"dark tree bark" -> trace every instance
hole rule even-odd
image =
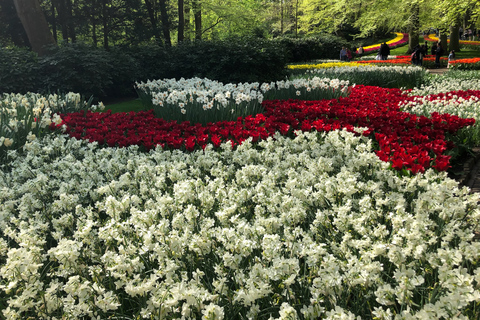
[[[72,0],[65,0],[66,15],[67,21],[68,34],[72,42],[76,42],[76,36],[75,25],[73,15],[73,7]]]
[[[191,31],[190,17],[191,13],[191,6],[189,2],[184,2],[184,38],[189,39],[190,39]]]
[[[108,34],[109,30],[108,23],[108,13],[107,0],[102,0],[102,14],[103,34],[103,45],[106,50],[110,49],[109,48],[109,39]]]
[[[182,42],[184,39],[184,31],[185,27],[184,14],[184,0],[178,0],[178,23],[177,36],[177,40],[178,42]]]
[[[201,40],[202,38],[202,21],[201,4],[197,1],[199,0],[194,0],[192,3],[194,13],[195,33],[195,39],[197,40]]]
[[[166,0],[159,0],[160,12],[161,19],[162,25],[162,29],[165,42],[166,46],[171,46],[170,27],[170,23],[166,5]]]
[[[58,41],[57,36],[57,22],[55,8],[53,0],[51,3],[50,9],[52,17],[51,19],[52,31],[55,42],[57,42]]]
[[[158,29],[157,21],[155,15],[155,10],[152,2],[150,1],[152,0],[145,0],[145,3],[146,7],[150,22],[152,26],[154,35],[156,41],[161,41]]]
[[[17,14],[15,6],[13,0],[2,0],[0,3],[0,28],[4,28],[4,32],[5,36],[11,40],[15,46],[22,47],[26,47],[30,46],[29,41],[27,35],[19,18]]]
[[[442,47],[444,51],[444,55],[445,55],[449,52],[447,51],[448,45],[448,32],[445,30],[440,32],[440,42]]]
[[[33,51],[37,53],[41,56],[47,54],[47,46],[56,44],[56,43],[50,30],[44,14],[39,4],[38,0],[14,0],[15,8],[25,30]]]
[[[92,29],[92,40],[95,47],[97,47],[98,43],[97,32],[97,24],[96,9],[97,5],[96,0],[90,0],[89,3],[88,13],[90,17],[89,18],[91,25]]]
[[[62,34],[62,37],[64,41],[68,42],[69,40],[68,30],[66,12],[66,6],[64,0],[52,0],[53,5],[55,6],[58,18],[58,22],[60,26]]]
[[[460,51],[459,34],[459,29],[460,27],[458,23],[457,24],[450,26],[450,36],[449,51],[455,50],[453,51],[457,52]]]
[[[411,16],[411,23],[409,29],[409,44],[407,52],[407,54],[411,54],[416,46],[419,45],[419,37],[420,23],[419,16],[420,10],[419,6],[417,3],[413,4],[412,3],[411,12],[410,10]]]

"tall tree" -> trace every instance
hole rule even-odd
[[[13,44],[20,47],[29,46],[29,41],[21,22],[16,12],[15,6],[13,0],[4,0],[0,2],[0,46],[3,46]]]
[[[407,55],[413,52],[415,47],[419,45],[419,36],[418,38],[420,27],[420,22],[419,18],[420,14],[420,7],[419,3],[415,2],[411,3],[409,11],[410,11],[409,24],[409,46],[407,51]]]
[[[47,51],[47,46],[56,44],[45,17],[38,0],[14,0],[16,10],[28,37],[32,50],[41,55],[45,55]]]
[[[154,36],[157,41],[161,41],[159,36],[157,23],[156,14],[153,3],[151,0],[144,0],[145,2],[146,7],[148,15],[153,31]]]
[[[166,0],[159,0],[160,13],[162,25],[162,29],[165,42],[166,46],[171,46],[170,27],[170,19],[168,14]]]
[[[195,39],[197,40],[201,40],[202,38],[202,9],[201,0],[192,0],[192,7],[194,15],[195,35]]]
[[[178,0],[178,21],[177,36],[177,40],[178,42],[182,42],[184,39],[185,22],[184,13],[184,0]]]

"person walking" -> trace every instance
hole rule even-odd
[[[421,45],[420,48],[419,59],[418,57],[419,61],[418,61],[420,66],[424,65],[423,64],[423,58],[427,55],[428,51],[427,47],[425,46],[427,45]]]
[[[455,52],[456,51],[452,50],[449,55],[448,58],[448,63],[447,68],[451,67],[450,66],[450,62],[455,60]]]
[[[385,41],[381,46],[380,49],[380,53],[382,61],[383,60],[387,60],[390,53],[390,49],[388,45],[387,45]]]
[[[443,49],[441,43],[438,43],[435,55],[435,66],[436,68],[440,68],[440,59],[443,54]]]
[[[347,53],[347,62],[350,62],[353,58],[351,50],[348,48],[346,49]]]
[[[340,52],[340,60],[343,61],[347,61],[347,51],[345,47],[342,47],[341,51]]]
[[[432,46],[431,51],[431,55],[436,55],[437,45],[435,42]]]

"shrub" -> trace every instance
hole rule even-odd
[[[167,66],[167,70],[171,74],[166,74],[163,78],[190,78],[194,77],[207,78],[224,82],[264,82],[281,79],[285,76],[284,67],[287,61],[285,51],[274,42],[257,38],[230,38],[225,40],[185,42],[173,47],[169,51],[169,58],[171,62],[170,66]]]
[[[37,89],[38,72],[37,55],[34,53],[26,49],[20,49],[16,48],[14,49],[0,48],[0,93],[25,93],[28,91]]]
[[[40,77],[41,87],[47,91],[56,92],[77,92],[87,96],[105,97],[108,89],[113,88],[120,79],[117,78],[115,73],[119,63],[114,63],[112,58],[115,55],[100,48],[95,48],[82,44],[68,44],[68,45],[56,48],[48,55],[39,60]]]
[[[298,39],[294,38],[281,38],[276,41],[287,50],[288,58],[289,62],[303,62],[318,59],[338,59],[340,50],[343,46],[348,47],[349,45],[347,41],[339,37],[326,34],[318,36]]]
[[[206,41],[184,42],[176,46],[168,48],[152,45],[128,48],[113,48],[109,51],[77,43],[51,49],[50,55],[39,58],[33,53],[23,50],[0,50],[0,92],[8,92],[25,93],[29,91],[42,93],[61,92],[77,92],[85,96],[94,96],[101,99],[107,97],[130,96],[134,95],[134,81],[145,81],[149,79],[206,77],[223,82],[265,82],[279,80],[285,77],[286,54],[284,48],[278,48],[277,43],[263,39],[249,38],[234,38],[220,41]]]

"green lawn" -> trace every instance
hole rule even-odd
[[[146,110],[145,109],[140,99],[136,98],[138,99],[134,99],[106,105],[105,107],[105,111],[110,110],[113,112],[111,113],[125,112],[136,111],[134,112]]]

